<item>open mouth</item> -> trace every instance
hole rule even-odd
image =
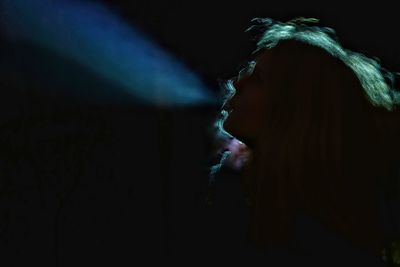
[[[247,146],[242,142],[239,140],[235,138],[231,138],[231,139],[225,141],[224,143],[223,150],[231,152],[229,156],[225,162],[226,165],[232,169],[237,170],[241,170],[244,166],[249,160],[251,156],[251,151],[248,146]]]

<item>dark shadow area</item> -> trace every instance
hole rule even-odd
[[[144,105],[120,88],[73,62],[51,51],[25,44],[1,43],[0,50],[0,266],[37,266],[48,267],[91,266],[135,266],[141,264],[201,264],[208,266],[235,264],[253,266],[261,262],[276,266],[329,266],[330,247],[319,247],[318,235],[324,230],[307,221],[300,229],[298,240],[309,240],[304,246],[309,250],[318,249],[318,254],[302,254],[296,251],[272,251],[258,254],[247,242],[247,211],[240,187],[239,173],[223,168],[216,179],[214,205],[208,208],[205,203],[212,146],[210,128],[220,107],[211,106],[165,109]],[[300,14],[306,16],[321,13],[326,25],[334,27],[347,43],[356,48],[368,39],[367,34],[354,31],[362,23],[358,19],[345,33],[347,22],[353,22],[350,10],[344,16],[347,20],[340,20],[340,9],[292,6],[273,7],[263,4],[263,10],[254,3],[243,8],[232,3],[209,5],[174,2],[161,4],[156,8],[146,1],[107,1],[128,18],[160,39],[160,43],[182,58],[201,74],[204,81],[217,90],[217,78],[228,78],[245,59],[253,47],[244,31],[253,16],[271,16],[278,19]],[[389,67],[398,64],[398,36],[388,49],[374,38],[366,50],[377,55],[380,51],[384,62]],[[391,38],[386,32],[379,34],[387,44]],[[228,19],[224,19],[226,14],[231,12]]]
[[[215,211],[206,209],[204,198],[208,177],[208,148],[210,144],[209,127],[218,108],[213,107],[164,109],[137,104],[117,88],[87,71],[77,64],[44,50],[25,45],[3,47],[4,60],[2,67],[6,74],[1,80],[1,150],[0,154],[1,184],[1,253],[3,266],[22,266],[39,264],[43,266],[109,266],[136,265],[144,260],[148,262],[187,260],[198,258],[212,261],[216,255],[226,255],[221,251],[230,251],[228,247],[224,248],[227,235],[220,231],[228,226],[213,218]]]

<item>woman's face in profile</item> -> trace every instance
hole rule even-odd
[[[254,63],[256,63],[243,75],[239,75],[233,84],[236,90],[235,95],[227,102],[228,109],[232,111],[224,123],[224,129],[229,133],[250,147],[252,147],[260,131],[261,126],[263,123],[265,111],[265,99],[266,95],[265,80],[264,74],[266,70],[270,56],[270,51],[267,50],[258,56]]]

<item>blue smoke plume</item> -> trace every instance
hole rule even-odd
[[[78,63],[117,87],[123,89],[141,102],[152,105],[161,106],[191,106],[217,103],[217,97],[205,86],[200,77],[150,38],[99,3],[85,1],[47,0],[1,0],[0,5],[0,27],[2,35],[12,41],[29,43],[55,52]]]

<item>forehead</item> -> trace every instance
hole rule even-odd
[[[272,50],[270,49],[266,49],[261,52],[261,53],[257,55],[254,59],[256,63],[255,68],[256,69],[260,71],[265,71],[270,65],[270,64],[272,57]]]
[[[320,54],[324,52],[322,49],[316,47],[296,40],[282,40],[277,45],[272,48],[265,48],[253,59],[257,62],[257,66],[261,69],[265,68],[272,64],[285,63],[292,62],[293,56],[306,53],[309,54],[313,51],[311,54]]]

